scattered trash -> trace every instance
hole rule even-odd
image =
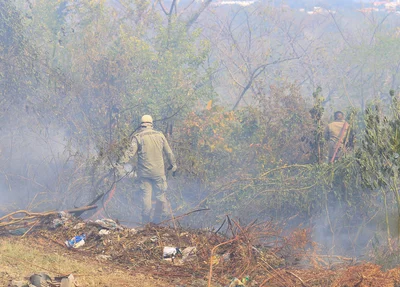
[[[122,230],[118,230],[119,222],[106,219],[83,223],[81,219],[72,217],[65,221],[55,213],[50,216],[35,218],[38,222],[36,228],[40,229],[40,233],[27,233],[27,239],[35,241],[37,235],[44,237],[36,244],[48,244],[62,242],[69,248],[77,248],[86,249],[84,254],[92,257],[93,269],[97,274],[98,266],[110,266],[114,263],[125,267],[131,272],[138,266],[150,266],[155,268],[148,268],[149,276],[164,277],[182,278],[182,283],[178,278],[175,284],[190,286],[207,286],[207,281],[197,284],[193,283],[197,277],[206,278],[211,264],[215,267],[213,273],[214,278],[226,283],[225,287],[256,286],[256,282],[263,282],[265,278],[263,271],[274,267],[282,275],[271,278],[268,286],[293,286],[303,280],[311,285],[316,274],[304,270],[293,273],[286,273],[275,261],[282,256],[292,256],[286,254],[293,244],[301,246],[303,236],[295,241],[282,241],[283,255],[278,251],[270,252],[270,246],[265,247],[262,241],[253,241],[249,242],[249,238],[257,238],[258,234],[272,234],[273,238],[279,233],[270,226],[262,226],[258,225],[248,228],[237,229],[243,230],[232,243],[225,244],[227,237],[205,230],[188,231],[182,228],[173,228],[169,226],[162,226],[150,225],[133,229],[124,226]],[[29,287],[38,286],[68,287],[77,285],[65,276],[60,277],[49,283],[41,282],[41,276],[36,275],[32,279],[36,285],[31,284]],[[0,269],[0,286],[6,286],[11,283],[11,279],[20,279],[5,275]],[[248,269],[252,280],[248,282],[243,278],[236,273],[247,268],[250,263],[254,268]],[[336,279],[330,269],[320,276],[331,276],[329,282],[341,280],[345,282],[343,278]],[[55,218],[65,225],[55,230],[51,228]],[[15,229],[29,226],[11,221],[13,225],[6,226]],[[225,247],[218,248],[210,259],[210,250],[223,243]],[[20,281],[14,282],[15,287],[27,287]],[[170,263],[174,265],[184,265],[181,269],[171,268]],[[238,276],[235,280],[227,278],[227,274]],[[349,275],[346,284],[352,280],[353,270]],[[355,286],[359,277],[354,277],[354,283],[347,286]],[[294,254],[298,256],[303,252],[296,249]],[[372,274],[385,274],[377,269]],[[101,272],[108,275],[108,267]],[[4,228],[4,233],[8,234],[9,229]],[[383,286],[375,283],[368,286]],[[281,277],[286,280],[280,285]],[[253,248],[259,245],[258,249]]]
[[[55,229],[61,226],[65,225],[66,222],[70,220],[72,216],[71,215],[70,213],[63,211],[62,211],[58,213],[58,218],[55,218],[52,222],[52,228]]]
[[[172,262],[176,255],[181,254],[182,256],[182,254],[179,248],[175,247],[164,247],[163,250],[163,258],[166,259],[172,259]]]
[[[105,229],[114,230],[123,230],[124,228],[118,224],[114,220],[110,219],[99,219],[91,223],[98,226],[99,226]]]
[[[84,245],[85,243],[86,236],[85,234],[81,234],[83,235],[76,236],[70,240],[65,241],[66,246],[69,248],[78,248]]]
[[[57,218],[53,220],[52,224],[52,228],[55,229],[63,225],[64,223],[61,219]]]
[[[101,229],[98,234],[101,236],[110,234],[110,230],[106,229]]]

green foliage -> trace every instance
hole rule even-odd
[[[9,50],[15,50],[14,54],[19,52],[22,47],[23,41],[22,26],[20,13],[16,9],[14,1],[0,1],[0,20],[1,18],[0,27],[0,37],[1,49],[2,53],[7,53],[12,51]]]
[[[314,105],[310,112],[312,118],[316,129],[312,131],[314,138],[312,143],[313,151],[313,155],[316,160],[315,161],[321,164],[325,158],[323,152],[324,140],[323,131],[324,133],[324,128],[322,124],[322,119],[324,111],[323,102],[324,98],[321,94],[322,90],[319,86],[313,94],[314,101]]]
[[[0,88],[1,99],[0,103],[2,112],[14,108],[16,104],[21,109],[21,102],[32,94],[32,89],[36,87],[32,82],[39,77],[35,73],[36,60],[35,49],[27,40],[21,14],[17,9],[14,1],[9,1],[1,0],[0,3]]]
[[[65,1],[39,0],[19,13],[13,1],[0,0],[0,76],[2,124],[6,121],[3,113],[9,106],[15,119],[26,112],[25,122],[17,123],[25,129],[29,120],[35,125],[32,129],[50,142],[51,130],[61,131],[61,136],[54,137],[65,145],[63,151],[52,152],[48,169],[64,151],[67,158],[58,172],[57,189],[65,194],[64,204],[86,203],[101,191],[107,191],[117,176],[110,171],[112,164],[129,145],[130,136],[137,126],[141,114],[152,114],[157,128],[165,132],[177,156],[180,176],[172,180],[169,193],[176,208],[181,211],[196,206],[208,206],[213,210],[208,213],[212,224],[227,213],[249,220],[259,218],[317,220],[321,217],[326,218],[325,227],[332,235],[345,226],[356,226],[371,219],[373,210],[384,211],[393,209],[393,201],[400,207],[398,184],[400,144],[400,102],[394,90],[390,91],[390,108],[376,102],[367,109],[364,118],[352,109],[349,113],[352,130],[361,130],[356,156],[351,151],[337,163],[326,164],[323,138],[325,103],[336,88],[350,99],[343,79],[342,87],[324,88],[324,97],[319,86],[313,94],[313,102],[309,103],[302,92],[302,86],[285,80],[290,70],[300,71],[289,59],[296,58],[290,52],[275,57],[273,49],[266,44],[264,34],[280,36],[269,41],[281,48],[287,34],[294,52],[299,50],[290,30],[282,34],[279,16],[266,28],[261,24],[256,33],[247,27],[230,34],[237,26],[227,26],[227,41],[220,48],[224,57],[216,59],[211,43],[197,27],[188,28],[183,16],[165,15],[147,0],[119,0],[124,9],[119,9],[105,1]],[[394,69],[384,69],[391,57],[396,58],[397,38],[378,33],[374,45],[348,48],[339,60],[343,63],[358,50],[352,64],[363,65],[366,57],[376,52],[381,55],[388,51],[388,56],[375,66],[384,72],[374,81],[385,87],[394,84],[381,80]],[[221,62],[232,72],[228,87],[222,93],[233,93],[232,98],[251,103],[232,111],[219,101],[213,68]],[[309,81],[320,82],[312,61],[330,53],[326,50],[314,57],[307,55],[310,64],[301,62]],[[122,179],[118,186],[131,203],[135,184]],[[258,20],[243,11],[238,14],[243,19],[265,21],[265,13],[257,12]],[[281,60],[286,64],[270,74],[268,68]],[[369,77],[375,73],[369,66],[362,70]],[[353,93],[361,87],[348,87]],[[270,84],[271,78],[282,84]]]
[[[152,114],[159,128],[166,128],[172,125],[174,120],[184,117],[197,100],[210,98],[213,94],[207,83],[208,73],[201,73],[200,68],[206,59],[209,49],[207,42],[200,40],[198,30],[187,33],[184,23],[174,19],[165,27],[160,14],[154,10],[148,1],[137,1],[126,6],[127,11],[122,11],[104,1],[91,1],[78,4],[56,1],[40,0],[31,9],[33,20],[31,27],[32,36],[38,43],[48,39],[42,46],[42,51],[47,54],[50,68],[55,70],[49,76],[41,107],[42,112],[65,128],[73,148],[85,150],[89,147],[99,151],[109,150],[110,145],[130,135],[135,128],[141,115],[147,113]]]
[[[360,149],[357,154],[361,168],[364,183],[367,187],[372,189],[383,188],[396,189],[398,178],[399,167],[397,163],[400,151],[400,143],[399,139],[400,127],[399,99],[392,93],[393,95],[389,113],[388,115],[382,115],[382,106],[378,104],[370,106],[366,111],[365,119],[366,123],[364,139],[362,142],[362,150]]]

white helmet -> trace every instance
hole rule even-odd
[[[149,115],[143,115],[141,119],[141,123],[151,123],[152,125],[153,121],[153,120],[151,116]]]

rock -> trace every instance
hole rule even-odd
[[[44,273],[39,273],[41,274],[34,274],[30,276],[30,283],[35,286],[38,287],[42,287],[47,286],[47,281],[51,281],[51,279],[48,275]]]
[[[74,287],[75,285],[75,280],[73,275],[71,273],[67,278],[63,278],[61,281],[60,287]]]

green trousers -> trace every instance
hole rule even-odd
[[[167,182],[165,176],[150,178],[140,177],[140,189],[142,193],[142,223],[145,224],[152,221],[155,222],[160,221],[162,218],[167,216],[169,212],[168,207],[168,202],[165,193],[167,189]],[[154,215],[152,219],[152,200],[154,196],[156,203],[154,211]]]

